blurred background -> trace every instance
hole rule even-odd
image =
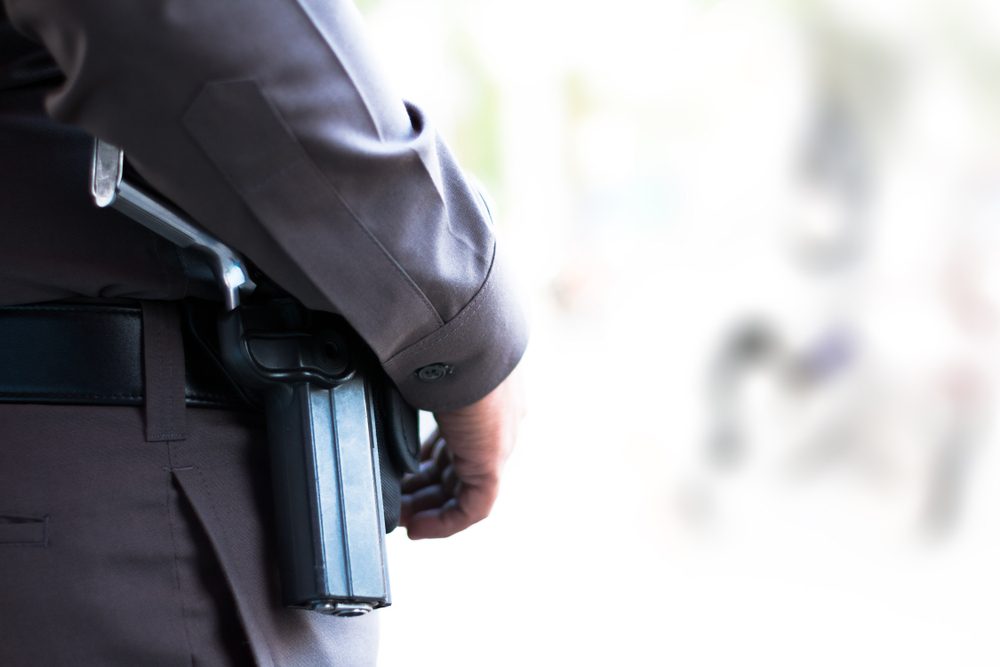
[[[615,4],[561,0],[365,0],[360,3],[377,51],[402,94],[422,106],[468,170],[478,176],[495,198],[500,237],[531,311],[533,337],[525,365],[531,408],[494,517],[448,541],[411,543],[400,532],[389,539],[395,606],[383,613],[380,665],[577,664],[650,665],[1000,665],[1000,459],[995,422],[1000,356],[1000,3],[968,0],[621,0]]]

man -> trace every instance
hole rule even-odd
[[[0,664],[255,664],[268,665],[367,664],[374,660],[374,618],[342,619],[283,609],[276,602],[260,416],[192,405],[226,406],[226,398],[197,390],[195,376],[203,369],[182,342],[177,301],[211,292],[169,244],[112,211],[93,208],[85,194],[91,134],[123,147],[140,176],[308,307],[342,314],[367,342],[408,402],[436,414],[440,434],[425,448],[423,470],[404,482],[403,522],[412,538],[450,536],[486,516],[496,496],[500,469],[512,444],[519,407],[510,375],[524,350],[525,325],[507,287],[485,206],[418,109],[399,100],[372,64],[354,8],[343,0],[162,1],[4,0],[0,42],[0,305],[37,304],[5,310],[7,366],[35,363],[38,378],[63,364],[99,367],[77,381],[86,387],[62,389],[56,376],[40,389],[0,376]],[[124,356],[141,354],[142,386],[134,392],[116,391],[113,368]],[[128,339],[141,310],[141,345]]]

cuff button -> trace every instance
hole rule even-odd
[[[454,367],[450,365],[442,363],[435,363],[422,367],[416,371],[416,375],[421,381],[430,382],[435,382],[448,375],[451,375],[454,371]]]

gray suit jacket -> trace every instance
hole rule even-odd
[[[509,291],[486,207],[419,109],[400,100],[373,64],[355,8],[346,0],[274,0],[137,2],[133,0],[2,0],[14,28],[44,45],[65,78],[36,86],[25,95],[46,93],[45,107],[54,118],[122,146],[142,176],[205,227],[238,250],[309,307],[342,313],[370,344],[407,399],[420,409],[441,410],[471,403],[493,389],[517,364],[526,343],[524,320]],[[157,239],[77,205],[54,216],[38,209],[65,203],[52,197],[49,202],[9,204],[4,222],[18,252],[0,271],[0,304],[80,295],[175,298],[188,292],[182,273]],[[415,371],[439,362],[453,372],[433,381],[421,380]],[[23,183],[0,185],[0,194],[10,202],[23,198]],[[37,232],[36,218],[57,226],[52,233]],[[45,164],[38,164],[35,177],[45,180]]]

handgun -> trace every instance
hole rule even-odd
[[[114,208],[182,248],[196,249],[208,262],[224,298],[218,316],[219,353],[224,367],[247,395],[265,409],[278,543],[277,552],[283,604],[339,616],[358,616],[391,604],[385,543],[386,521],[383,487],[395,488],[397,506],[399,477],[417,466],[417,412],[403,401],[373,355],[355,333],[334,316],[307,310],[291,298],[252,298],[256,285],[240,255],[187,218],[181,211],[143,187],[126,179],[124,152],[99,138],[95,142],[91,175],[91,195],[97,206]]]

